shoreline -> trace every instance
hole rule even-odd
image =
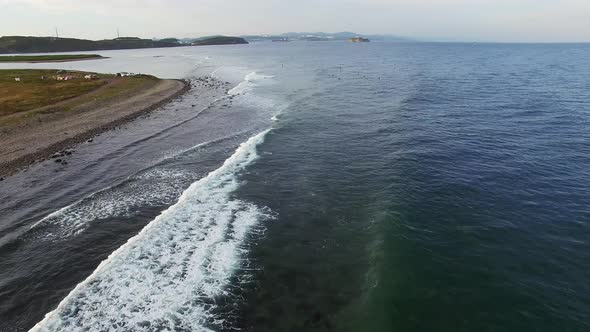
[[[47,63],[59,63],[74,62],[85,61],[100,60],[109,59],[109,57],[96,57],[94,58],[74,59],[53,60],[48,60],[42,61],[44,60],[38,61],[4,61],[0,62],[1,63],[28,63],[32,64]]]
[[[26,60],[4,61],[0,61],[0,64],[5,64],[26,63],[32,64],[47,63],[57,63],[76,62],[83,61],[100,60],[109,59],[109,57],[99,56],[96,57],[80,58],[63,59],[49,60]]]
[[[159,80],[158,85],[168,84],[172,85],[163,91],[155,91],[144,96],[147,91],[139,91],[127,99],[123,96],[108,104],[98,107],[87,113],[99,113],[104,110],[103,119],[94,119],[90,118],[84,123],[72,124],[74,132],[54,142],[48,143],[44,146],[35,139],[37,146],[35,150],[30,152],[20,153],[21,155],[13,158],[5,156],[25,150],[22,148],[0,154],[0,180],[36,163],[48,159],[53,155],[64,151],[91,139],[95,136],[121,126],[155,110],[165,105],[183,95],[191,89],[191,82],[184,80]],[[26,133],[26,130],[6,135],[0,134],[3,139],[7,136],[13,140],[17,141],[28,134],[34,136],[36,127],[28,130],[33,132]],[[66,118],[57,120],[58,124],[64,125],[74,119]],[[145,97],[138,101],[131,101],[133,97]],[[90,114],[96,117],[101,115]],[[118,118],[118,114],[124,114]],[[106,116],[111,116],[107,120]],[[82,114],[88,116],[89,114]]]

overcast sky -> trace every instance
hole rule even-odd
[[[54,34],[54,27],[59,28],[60,36],[96,39],[116,37],[116,29],[120,27],[121,35],[151,38],[176,37],[195,37],[214,34],[238,35],[245,34],[268,34],[295,31],[324,31],[328,32],[349,31],[366,34],[392,34],[430,40],[471,41],[562,41],[567,42],[590,41],[590,0],[299,0],[295,1],[281,0],[0,0],[0,34],[45,36]]]

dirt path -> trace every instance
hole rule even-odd
[[[4,176],[32,163],[37,160],[48,158],[52,154],[84,141],[102,132],[109,130],[135,118],[144,113],[159,107],[187,91],[191,86],[185,82],[176,80],[158,80],[146,87],[105,100],[94,100],[81,105],[71,112],[50,113],[36,121],[29,121],[24,125],[14,129],[5,131],[0,133],[0,176]]]

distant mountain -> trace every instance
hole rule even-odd
[[[404,42],[406,43],[417,42],[417,40],[405,37],[404,37],[393,35],[383,34],[385,35],[360,35],[357,37],[367,38],[371,40],[379,41],[379,40],[383,41],[398,42],[402,43]]]
[[[277,39],[281,39],[284,38],[279,35],[243,35],[239,37],[241,37],[249,42],[265,41],[269,41]]]
[[[360,35],[352,32],[327,33],[321,32],[288,32],[281,35],[287,37],[291,39],[310,39],[310,38],[314,39],[337,40],[344,40],[355,37]]]
[[[168,38],[159,40],[143,39],[135,37],[124,37],[108,40],[100,40],[96,41],[70,38],[40,37],[12,36],[0,37],[0,54],[19,53],[46,53],[55,52],[88,51],[126,49],[157,48],[187,46],[176,38]],[[215,36],[201,39],[191,44],[196,46],[211,45],[238,44],[248,43],[247,41],[238,37]]]
[[[372,40],[383,40],[401,42],[411,42],[412,40],[407,38],[391,35],[365,35],[352,32],[324,33],[326,32],[290,32],[277,35],[247,35],[242,37],[249,41],[285,40],[296,41],[340,41],[349,40],[350,38],[359,37],[366,38]]]

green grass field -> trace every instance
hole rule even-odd
[[[56,55],[42,55],[32,56],[26,55],[4,56],[0,56],[0,62],[55,62],[92,59],[102,58],[102,56],[95,54],[60,54]]]
[[[68,99],[82,95],[100,87],[106,83],[106,79],[90,80],[79,79],[68,81],[57,81],[54,77],[58,75],[58,70],[0,70],[0,91],[4,91],[0,97],[0,117],[12,114],[26,111],[56,103]],[[21,82],[16,82],[14,78],[20,78]],[[86,73],[76,73],[76,75],[82,76]],[[68,75],[71,73],[64,73],[63,75]],[[43,81],[42,76],[46,78]]]
[[[118,77],[108,74],[98,74],[97,79],[84,79],[84,75],[91,74],[86,72],[55,70],[22,70],[0,70],[0,125],[7,124],[7,117],[11,116],[9,122],[13,123],[23,119],[32,117],[41,112],[40,108],[53,105],[60,102],[67,102],[59,107],[56,111],[65,112],[75,109],[79,106],[91,101],[111,99],[128,92],[139,89],[158,79],[152,76],[143,75],[138,77]],[[56,81],[57,75],[74,77],[74,79],[66,81]],[[100,92],[94,92],[103,86]],[[17,77],[21,81],[15,81]],[[18,114],[22,116],[13,117]]]

